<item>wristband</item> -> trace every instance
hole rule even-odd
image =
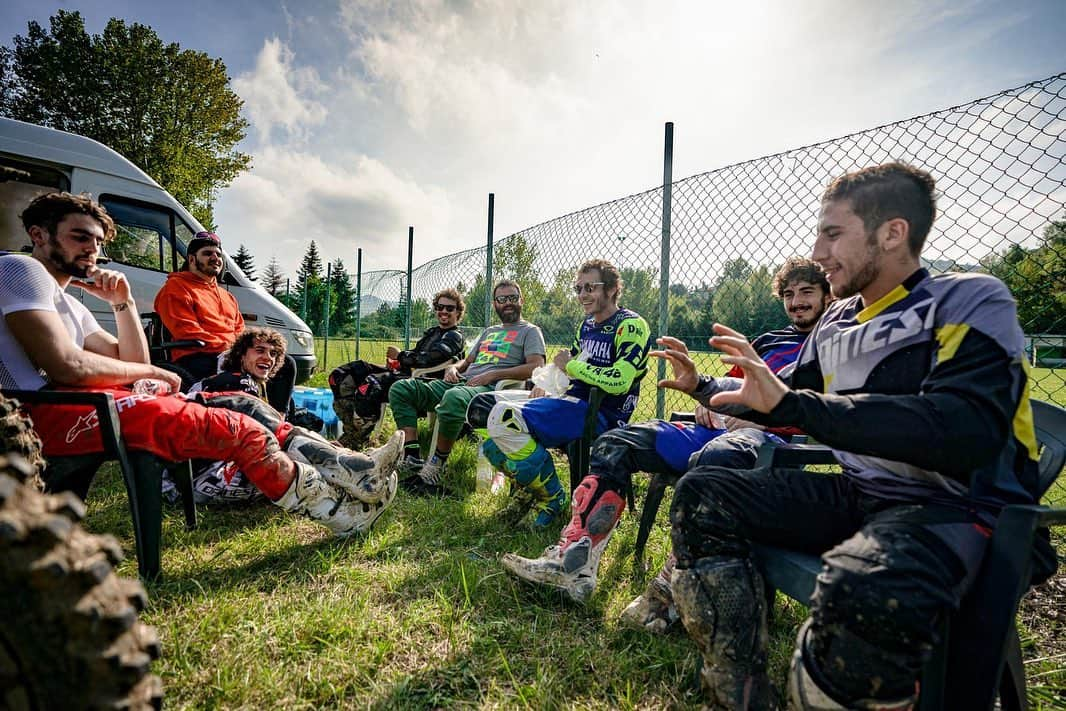
[[[132,305],[132,300],[128,300],[117,304],[112,304],[112,310],[117,313],[124,311],[129,310]]]

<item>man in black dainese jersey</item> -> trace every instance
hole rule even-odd
[[[1012,297],[1001,281],[982,273],[929,275],[918,258],[936,213],[933,177],[911,166],[890,162],[835,179],[823,195],[813,259],[821,265],[838,301],[830,306],[805,343],[794,365],[775,376],[741,334],[717,323],[710,344],[724,352],[723,360],[744,370],[744,379],[700,377],[680,340],[660,339],[670,349],[652,353],[671,362],[675,379],[666,383],[717,411],[770,426],[795,425],[834,449],[844,476],[793,470],[695,468],[678,482],[671,511],[673,547],[678,561],[672,577],[673,595],[683,623],[703,654],[702,680],[714,708],[765,708],[772,703],[766,678],[766,612],[761,578],[749,559],[751,541],[820,553],[824,566],[811,601],[811,615],[799,632],[789,685],[795,708],[908,708],[915,702],[921,666],[935,638],[936,621],[954,609],[973,582],[998,511],[1008,503],[1034,503],[1037,478],[1037,450],[1024,366],[1023,339]]]

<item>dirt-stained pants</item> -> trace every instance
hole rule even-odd
[[[700,466],[687,473],[676,485],[671,512],[673,546],[679,569],[693,568],[702,558],[749,558],[751,541],[822,555],[823,566],[811,602],[811,630],[806,643],[821,679],[838,699],[898,699],[912,695],[922,666],[937,639],[938,622],[957,606],[976,575],[990,533],[967,509],[920,502],[892,501],[864,494],[850,476],[781,469],[735,470]]]

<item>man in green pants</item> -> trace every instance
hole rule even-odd
[[[411,378],[395,383],[389,393],[389,401],[397,427],[403,430],[405,437],[405,457],[400,467],[401,471],[418,473],[400,482],[404,488],[418,495],[440,495],[446,490],[439,484],[445,462],[462,428],[470,400],[479,393],[493,390],[498,381],[507,379],[526,380],[531,376],[534,369],[545,363],[545,343],[539,327],[520,318],[523,303],[519,284],[509,280],[502,280],[493,287],[493,306],[502,323],[485,328],[463,362],[447,369],[442,380]],[[438,418],[438,433],[434,452],[424,464],[418,457],[417,421],[419,413],[435,410]]]

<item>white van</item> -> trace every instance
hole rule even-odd
[[[118,232],[115,239],[105,248],[110,267],[124,273],[131,284],[135,300],[142,311],[149,311],[169,272],[177,270],[183,262],[187,243],[203,228],[184,207],[139,168],[113,150],[89,138],[10,119],[0,117],[0,250],[16,252],[31,244],[18,216],[34,197],[55,190],[92,194],[114,218]],[[227,254],[223,286],[234,295],[247,325],[274,328],[287,337],[288,351],[297,363],[297,382],[305,382],[317,365],[310,328],[299,318],[242,272]],[[70,293],[83,300],[103,327],[114,332],[114,315],[103,302],[76,289]]]

